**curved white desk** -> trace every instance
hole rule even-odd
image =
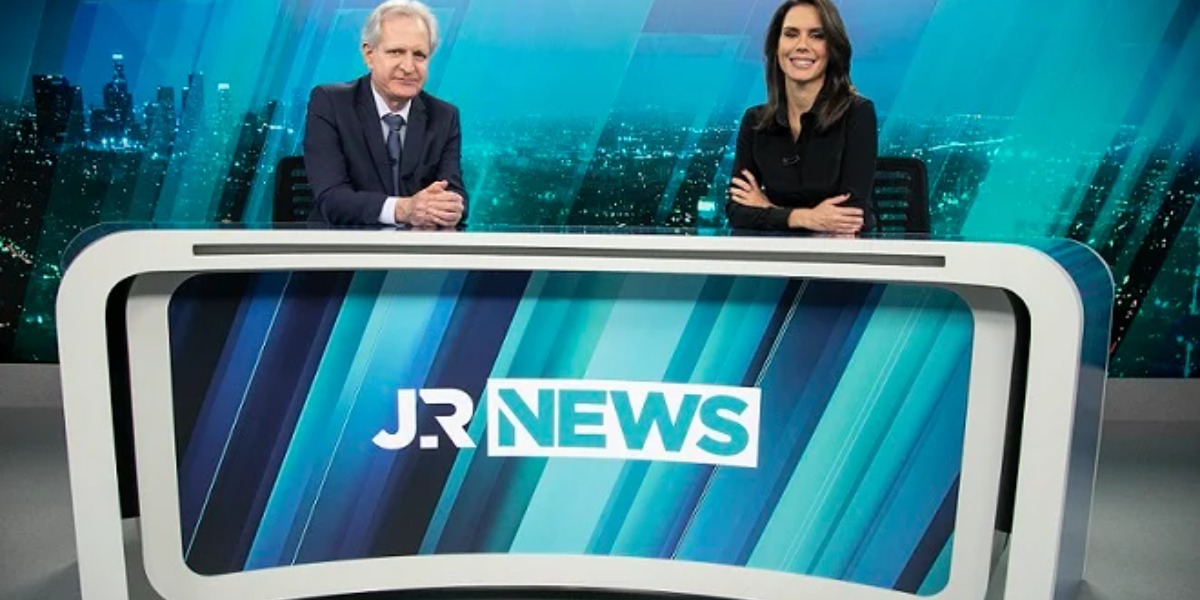
[[[654,301],[673,302],[683,292],[673,287],[701,289],[707,281],[735,287],[743,281],[782,290],[788,282],[852,282],[871,293],[896,295],[874,299],[871,328],[896,315],[918,314],[903,290],[925,290],[920,298],[958,297],[965,309],[971,367],[965,393],[961,473],[953,503],[953,540],[939,560],[949,570],[946,581],[918,593],[939,598],[980,600],[987,585],[1010,386],[1024,379],[1025,405],[1006,597],[1020,600],[1069,599],[1081,577],[1102,406],[1112,282],[1102,262],[1086,248],[1068,242],[1048,242],[1037,247],[1001,243],[540,233],[441,233],[280,230],[121,230],[93,241],[71,261],[61,286],[57,309],[73,500],[84,599],[127,599],[112,422],[104,306],[115,286],[135,277],[126,308],[137,467],[148,578],[166,599],[287,599],[380,590],[539,588],[690,594],[716,598],[783,600],[797,597],[853,600],[911,597],[912,592],[862,582],[875,577],[862,569],[870,548],[840,550],[833,532],[824,543],[821,560],[799,567],[800,538],[821,526],[827,508],[794,500],[812,508],[808,523],[789,528],[787,514],[777,514],[757,527],[755,551],[723,555],[702,545],[688,549],[684,532],[671,557],[638,550],[637,529],[628,524],[607,539],[576,547],[530,524],[515,533],[508,552],[486,551],[486,545],[455,551],[449,532],[462,527],[446,484],[434,523],[420,523],[445,534],[439,542],[428,531],[420,551],[347,550],[347,559],[305,558],[298,545],[289,560],[270,550],[288,542],[262,525],[246,542],[246,568],[199,574],[189,555],[203,526],[188,516],[188,487],[180,473],[194,467],[178,450],[179,420],[171,374],[180,368],[171,302],[196,277],[225,273],[344,272],[348,279],[377,277],[376,302],[403,302],[403,288],[387,281],[424,281],[431,274],[455,282],[460,307],[491,292],[465,291],[459,273],[478,273],[477,281],[507,281],[505,271],[526,279],[518,286],[514,323],[548,297],[549,282],[566,272],[585,281],[603,281],[605,272],[641,290],[629,298],[573,292],[565,301],[583,304],[600,297],[607,327],[631,340],[666,337],[672,310],[655,311]],[[789,426],[773,427],[774,387],[763,392],[763,414],[744,412],[755,445],[740,454],[741,466],[704,467],[711,500],[721,477],[753,480],[753,469],[767,469]],[[475,483],[466,473],[506,459],[489,446],[481,409],[462,431],[476,442],[460,449],[423,432],[421,443],[391,451],[398,461],[422,451],[448,452],[442,462],[465,490]],[[578,441],[571,456],[593,457],[518,459],[544,466],[544,485],[557,476],[552,470],[593,469],[621,477],[684,472],[641,455],[607,456],[605,449],[578,450],[590,442]],[[834,448],[873,425],[870,409],[849,409],[843,436],[825,418],[806,443]],[[821,471],[801,460],[789,484],[771,502],[809,497],[802,488],[838,481],[833,454]],[[851,407],[875,402],[849,375],[819,402]],[[305,414],[296,415],[287,456],[273,459],[279,470],[300,469],[302,428],[315,426]],[[901,405],[877,434],[881,454],[903,433]],[[256,505],[264,520],[282,509],[286,485],[280,482]],[[1022,309],[1028,309],[1028,362],[1013,364]],[[323,336],[349,320],[352,290],[331,301],[342,308]],[[539,317],[523,322],[524,331],[573,326],[569,316],[555,325]],[[662,320],[643,318],[621,329],[622,312],[633,306]],[[765,549],[768,537],[785,547],[794,528],[796,552],[782,554]],[[233,462],[239,450],[231,432],[219,457]],[[505,383],[499,364],[489,366],[489,390]],[[844,576],[829,576],[831,556],[843,553]],[[576,432],[598,432],[600,416],[584,418]],[[620,517],[631,522],[638,513],[635,499],[622,505]],[[820,315],[819,308],[793,308],[785,318]],[[307,394],[307,405],[320,401],[320,373]],[[693,375],[690,386],[727,384]],[[845,353],[869,357],[865,340]],[[336,359],[329,347],[322,347],[322,369]],[[904,519],[877,515],[875,529]],[[736,525],[707,522],[712,531],[735,531]],[[622,371],[583,378],[599,380],[622,378]],[[214,493],[216,475],[203,498],[202,513]],[[668,379],[628,376],[659,387]],[[589,497],[562,514],[582,514]],[[537,493],[526,499],[528,512],[540,507]],[[847,441],[842,450],[848,457],[857,450]],[[612,422],[612,407],[597,408]],[[807,482],[802,473],[826,473]],[[236,405],[252,412],[251,400]]]

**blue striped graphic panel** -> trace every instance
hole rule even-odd
[[[620,556],[707,562],[813,575],[911,593],[934,594],[945,586],[957,498],[974,327],[970,309],[950,291],[919,287],[747,277],[569,272],[396,271],[194,276],[171,299],[170,322],[184,559],[198,573],[213,574],[355,558],[460,553],[546,553]],[[491,455],[486,403],[498,402],[487,382],[501,379],[616,381],[749,388],[761,394],[754,467],[637,459]],[[400,390],[459,389],[478,404],[465,431],[476,447],[456,447],[440,428],[449,407],[417,403],[412,444],[388,451],[373,442],[377,433],[397,430]],[[650,437],[683,422],[682,409],[669,409]]]

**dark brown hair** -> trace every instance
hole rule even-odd
[[[764,49],[767,95],[767,103],[756,126],[760,130],[768,127],[782,116],[786,117],[787,98],[783,71],[778,63],[777,52],[785,18],[792,8],[803,5],[813,6],[818,12],[826,40],[827,60],[824,83],[815,103],[818,130],[825,130],[841,119],[852,104],[856,92],[850,78],[850,66],[852,50],[849,38],[839,12],[831,0],[787,0],[774,13],[766,34]]]

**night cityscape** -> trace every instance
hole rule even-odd
[[[0,332],[0,353],[10,360],[55,361],[53,306],[65,248],[80,231],[99,222],[234,222],[267,220],[274,165],[282,157],[299,151],[303,107],[297,100],[267,102],[248,113],[233,114],[229,85],[193,73],[176,87],[161,85],[152,99],[133,98],[125,78],[123,56],[116,54],[98,106],[84,105],[84,90],[58,75],[34,75],[28,100],[0,106]],[[1200,159],[1195,148],[1139,138],[1137,127],[1123,127],[1103,155],[1082,157],[1098,165],[1093,172],[1079,172],[1082,151],[1067,146],[1052,154],[1022,152],[1018,141],[1007,137],[1009,119],[970,115],[938,119],[907,119],[893,115],[888,119],[889,135],[881,139],[880,155],[921,157],[929,169],[931,214],[936,234],[952,235],[961,231],[983,186],[1021,185],[1027,181],[1000,181],[991,171],[996,161],[1019,161],[1025,180],[1068,178],[1075,183],[1053,218],[1058,233],[1089,244],[1114,267],[1119,288],[1114,326],[1112,374],[1194,378],[1200,371],[1200,243],[1197,217],[1188,218],[1200,191]],[[699,125],[694,115],[644,108],[614,111],[602,126],[588,120],[530,119],[521,124],[475,121],[485,133],[471,134],[464,149],[464,175],[472,196],[471,223],[484,224],[722,227],[725,191],[741,109],[715,112]],[[1133,181],[1122,180],[1122,169],[1133,155],[1147,157]],[[1114,188],[1129,187],[1116,206],[1101,207]],[[1014,199],[1016,206],[1045,198]]]
[[[228,84],[206,84],[201,73],[192,73],[178,94],[172,86],[157,87],[156,98],[138,105],[128,90],[122,55],[112,56],[112,79],[104,88],[102,106],[84,107],[82,90],[59,75],[34,75],[31,102],[0,109],[4,132],[3,169],[0,181],[0,326],[0,354],[12,354],[16,360],[51,361],[56,359],[53,309],[64,250],[75,236],[93,224],[118,221],[155,222],[184,221],[237,222],[243,219],[266,139],[276,128],[271,123],[278,103],[272,102],[236,120],[230,108]],[[175,207],[202,207],[183,212]],[[293,131],[281,130],[283,136],[294,136]]]

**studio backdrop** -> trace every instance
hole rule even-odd
[[[1200,77],[1200,0],[1014,0],[840,0],[854,48],[853,82],[879,109],[880,155],[918,157],[926,165],[934,233],[994,238],[1061,236],[1086,242],[1113,267],[1119,288],[1111,347],[1115,375],[1142,377],[1194,377],[1200,368],[1200,211],[1192,210],[1200,192]],[[361,25],[376,2],[369,0],[31,0],[3,4],[0,77],[0,361],[56,361],[53,306],[64,248],[79,231],[97,222],[270,222],[276,166],[283,157],[300,154],[306,99],[313,85],[354,79],[366,72],[358,51]],[[442,26],[442,43],[433,57],[426,89],[462,109],[464,170],[475,225],[647,225],[720,229],[736,131],[744,109],[765,99],[760,48],[776,0],[429,0]]]

